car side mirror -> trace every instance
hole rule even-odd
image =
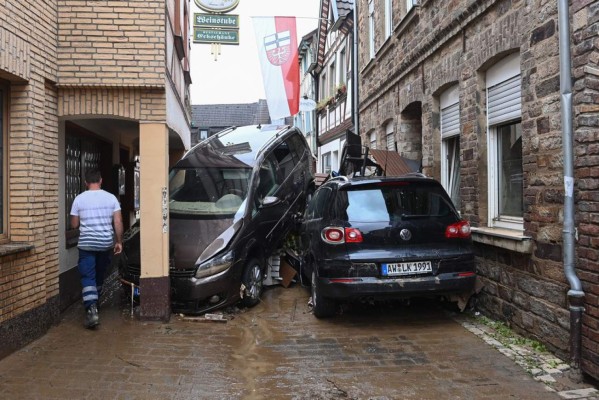
[[[266,196],[262,201],[261,208],[269,208],[277,205],[281,203],[281,199],[275,196]]]

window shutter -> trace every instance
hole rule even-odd
[[[392,134],[390,134],[386,136],[386,142],[387,150],[392,151],[396,150],[395,149],[394,135]]]
[[[460,134],[459,107],[459,102],[452,105],[441,110],[441,134],[442,138],[444,138]]]
[[[521,118],[521,76],[517,75],[488,89],[488,126],[496,125],[503,122]]]

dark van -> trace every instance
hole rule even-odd
[[[170,202],[170,268],[172,308],[174,312],[199,314],[241,301],[242,305],[250,307],[258,303],[267,269],[267,261],[273,252],[279,248],[293,224],[293,216],[304,211],[307,195],[314,184],[310,168],[311,154],[303,134],[295,127],[261,126],[231,127],[194,146],[171,170],[169,180]],[[124,262],[121,269],[123,280],[138,284],[140,272],[138,229],[125,237]]]

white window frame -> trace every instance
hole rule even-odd
[[[385,38],[389,38],[391,35],[393,28],[393,17],[392,13],[393,5],[393,0],[385,0]]]
[[[368,17],[369,47],[369,51],[370,59],[374,59],[375,55],[375,30],[374,7],[374,0],[369,0],[368,7]]]
[[[459,154],[452,154],[456,147],[449,146],[454,140],[458,140],[458,151],[459,149],[460,134],[459,123],[460,119],[459,106],[459,85],[454,85],[442,93],[440,97],[440,123],[441,145],[441,183],[454,202],[456,207],[460,208],[459,195],[457,200],[453,194],[454,189],[460,190],[454,186],[459,184],[459,179],[460,159]],[[457,107],[457,128],[455,125],[449,126],[444,126],[443,122],[445,118],[443,118],[444,112],[448,112],[455,113]],[[451,166],[448,161],[450,156],[452,159]],[[458,175],[457,181],[453,178]],[[455,168],[459,169],[456,172]]]
[[[346,47],[344,47],[340,50],[339,54],[339,58],[338,62],[339,68],[338,67],[339,73],[339,84],[346,84],[347,72],[347,56]]]
[[[506,125],[510,125],[520,123],[520,119],[514,117],[514,113],[505,120],[495,120],[493,125],[489,125],[489,90],[499,84],[520,75],[520,58],[518,52],[504,58],[490,68],[486,74],[487,119],[488,133],[487,149],[488,187],[488,226],[492,227],[509,229],[523,232],[524,228],[524,222],[523,217],[500,215],[499,209],[500,195],[498,163],[501,156],[500,153],[498,128]]]
[[[418,0],[406,0],[406,12],[409,12],[414,6],[418,4]]]

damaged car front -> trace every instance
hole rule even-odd
[[[295,128],[270,126],[248,126],[226,130],[202,142],[187,153],[171,170],[169,178],[169,212],[170,220],[169,269],[172,311],[180,313],[199,314],[239,302],[244,306],[251,307],[259,302],[269,257],[281,244],[291,226],[291,217],[298,212],[303,212],[308,185],[312,182],[309,166],[309,149],[301,132]],[[121,273],[124,282],[138,286],[141,269],[139,225],[134,233],[126,235]]]

